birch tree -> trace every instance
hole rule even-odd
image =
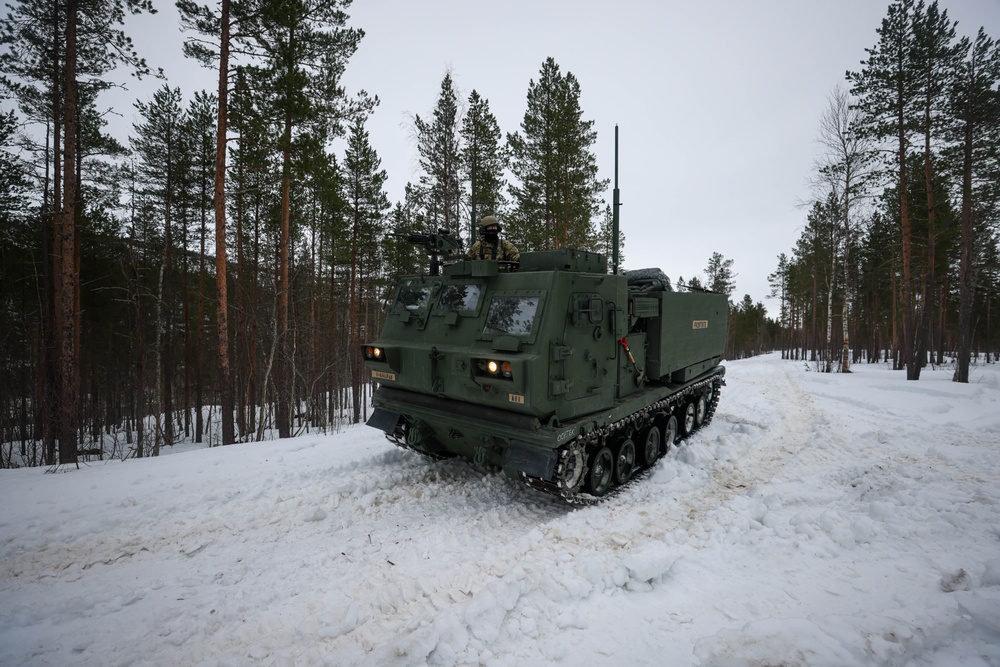
[[[873,143],[860,130],[860,110],[851,106],[849,93],[838,84],[828,98],[828,103],[820,121],[819,141],[825,152],[825,163],[820,168],[821,179],[840,201],[839,212],[842,217],[842,271],[843,275],[842,330],[843,344],[840,367],[841,372],[849,372],[850,362],[850,343],[851,299],[853,292],[850,250],[855,237],[856,225],[853,218],[862,199],[865,195],[865,186],[872,174],[870,166],[873,158]]]

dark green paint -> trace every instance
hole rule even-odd
[[[495,261],[460,259],[444,266],[439,276],[411,276],[400,279],[380,338],[364,346],[384,350],[380,360],[365,357],[368,370],[381,385],[374,395],[377,416],[372,424],[390,433],[401,419],[408,447],[433,454],[462,456],[481,464],[504,465],[510,475],[524,471],[533,476],[554,466],[555,456],[529,456],[527,452],[557,449],[574,438],[609,425],[725,370],[720,365],[727,335],[728,303],[725,294],[654,291],[630,292],[626,275],[609,275],[604,255],[576,250],[522,252],[520,266],[508,267]],[[510,366],[510,377],[493,376],[486,368],[489,361]]]

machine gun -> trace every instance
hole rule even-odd
[[[440,275],[440,268],[442,264],[442,258],[461,252],[462,244],[461,238],[454,236],[447,229],[439,228],[437,232],[428,234],[418,233],[402,233],[392,232],[391,236],[404,239],[409,243],[423,246],[431,259],[430,270],[430,275],[435,276]]]

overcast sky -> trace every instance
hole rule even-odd
[[[450,69],[462,103],[474,88],[487,99],[503,133],[519,131],[525,110],[528,85],[549,56],[579,80],[584,119],[593,120],[599,136],[595,149],[602,178],[613,178],[615,124],[620,125],[619,173],[626,268],[660,267],[674,280],[702,274],[713,251],[734,260],[737,301],[746,293],[775,313],[777,302],[768,298],[767,275],[775,270],[777,254],[790,252],[802,228],[816,159],[818,123],[832,89],[866,57],[864,48],[874,46],[888,0],[622,0],[618,2],[522,0],[483,3],[458,0],[356,0],[349,11],[352,24],[367,33],[343,80],[349,92],[365,89],[382,100],[367,128],[388,175],[388,194],[393,202],[401,200],[406,182],[416,182],[420,175],[412,129],[412,114],[430,117],[445,73]],[[136,46],[152,65],[164,67],[170,85],[180,86],[188,99],[195,89],[216,87],[211,74],[179,56],[180,37],[172,4],[160,3],[160,15],[135,22]],[[974,34],[981,25],[994,39],[1000,39],[1000,0],[946,0],[940,3],[959,24],[959,34]],[[145,100],[159,84],[132,86],[131,98],[147,89]],[[127,104],[121,111],[130,125],[135,111]]]

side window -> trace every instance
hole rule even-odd
[[[573,307],[572,318],[573,324],[585,326],[601,324],[603,321],[603,300],[596,294],[573,294]]]
[[[475,311],[478,307],[481,293],[481,289],[480,285],[472,284],[467,284],[457,285],[446,285],[442,290],[441,295],[438,301],[438,307],[447,312],[467,312]]]
[[[526,335],[531,333],[539,302],[539,296],[494,296],[491,301],[483,333],[487,335]]]
[[[425,309],[430,298],[432,286],[415,281],[408,281],[401,284],[392,311],[395,312],[416,312]]]

